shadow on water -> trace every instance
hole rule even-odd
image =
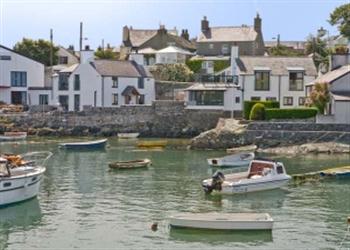
[[[170,228],[170,238],[176,240],[184,241],[189,242],[200,242],[209,243],[214,245],[222,243],[232,242],[249,243],[254,245],[265,242],[273,242],[272,231],[270,230],[229,230],[225,231],[219,230],[207,230],[199,229],[177,228]]]
[[[42,215],[38,199],[34,197],[33,199],[15,204],[3,207],[0,208],[0,249],[5,249],[8,245],[9,236],[11,232],[18,231],[26,231],[31,229],[37,225],[41,222]]]

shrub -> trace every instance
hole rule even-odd
[[[316,108],[300,108],[282,109],[273,108],[269,109],[265,109],[265,118],[266,120],[275,119],[304,119],[314,117],[317,115],[318,109]]]
[[[214,61],[214,72],[218,72],[227,68],[230,66],[230,62],[227,60],[218,60]]]
[[[279,102],[277,101],[244,101],[244,117],[245,119],[249,119],[249,118],[251,111],[252,108],[255,104],[260,103],[264,105],[266,109],[267,108],[279,108],[280,106]]]
[[[256,103],[251,110],[251,112],[249,116],[249,119],[252,120],[264,120],[265,118],[265,106],[261,103]]]
[[[151,71],[151,72],[154,76],[156,80],[170,81],[187,82],[193,81],[193,72],[184,64],[159,64],[154,67]]]
[[[195,73],[199,73],[202,67],[202,60],[187,60],[186,63],[187,67],[193,72]]]

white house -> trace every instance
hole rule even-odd
[[[4,46],[0,45],[0,101],[9,104],[33,105],[44,104],[49,104],[51,97],[51,92],[49,88],[45,87],[44,80],[44,72],[45,68],[43,64],[18,53]]]
[[[142,66],[133,61],[99,60],[94,60],[94,52],[88,48],[80,53],[80,64],[75,64],[62,70],[55,76],[53,81],[54,97],[55,102],[63,106],[64,109],[71,111],[77,111],[82,110],[84,106],[105,107],[115,107],[123,105],[150,105],[155,98],[154,80],[152,75]]]
[[[170,64],[181,63],[185,63],[188,58],[194,54],[191,52],[181,48],[174,46],[169,46],[165,48],[157,51],[156,54],[156,63],[159,64]]]
[[[317,75],[316,69],[311,58],[303,57],[279,57],[257,56],[246,56],[238,57],[238,47],[232,47],[231,58],[231,66],[216,75],[212,75],[212,78],[215,83],[208,84],[210,77],[208,82],[203,81],[187,89],[187,93],[188,108],[214,109],[209,97],[209,95],[222,100],[216,102],[216,109],[240,111],[243,110],[243,101],[250,100],[273,101],[279,101],[281,108],[287,108],[304,106],[306,96],[305,83],[312,81]],[[200,87],[202,92],[201,97],[206,102],[194,102],[199,94],[193,91],[199,91]],[[210,86],[210,94],[208,91],[208,86]],[[202,97],[204,93],[208,97]]]
[[[347,64],[331,71],[319,77],[313,81],[307,84],[308,90],[308,94],[310,94],[314,85],[317,83],[328,83],[330,94],[330,101],[327,108],[325,115],[317,115],[317,123],[343,123],[350,124],[350,64]]]

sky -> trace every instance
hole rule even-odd
[[[122,39],[122,27],[126,25],[141,29],[157,29],[161,23],[167,28],[188,29],[190,37],[196,37],[200,31],[200,22],[203,16],[207,16],[210,26],[228,26],[253,25],[253,20],[257,11],[262,19],[263,36],[265,41],[270,41],[279,34],[282,41],[293,40],[304,40],[311,33],[316,33],[321,26],[328,30],[330,35],[338,34],[336,27],[330,26],[327,21],[331,12],[337,7],[350,1],[336,0],[194,0],[51,0],[0,0],[0,44],[11,48],[24,37],[35,39],[43,38],[48,40],[51,27],[54,34],[54,43],[64,46],[73,45],[78,49],[79,43],[79,22],[84,22],[84,45],[89,45],[93,48],[97,48],[102,43],[102,39],[113,46],[120,46]]]

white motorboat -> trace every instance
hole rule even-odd
[[[27,200],[34,197],[38,194],[41,180],[42,176],[46,169],[45,167],[37,165],[32,161],[27,162],[21,159],[19,160],[14,160],[15,158],[0,157],[0,206],[2,206]],[[51,154],[44,160],[46,161],[52,154]]]
[[[237,154],[234,154],[219,158],[212,158],[207,160],[209,165],[213,167],[231,167],[248,166],[251,160],[252,160],[255,158],[255,154],[253,153],[241,153]]]
[[[251,161],[249,166],[248,171],[229,174],[225,175],[221,172],[217,171],[212,177],[211,179],[207,179],[202,182],[203,189],[207,193],[212,193],[213,191],[216,193],[227,194],[244,193],[257,191],[268,190],[272,189],[279,188],[288,183],[291,178],[286,172],[283,163],[265,159],[256,159]]]
[[[202,213],[198,214],[194,213],[183,213],[170,216],[170,225],[173,227],[191,228],[204,229],[229,230],[271,230],[273,226],[273,219],[269,214],[265,213]]]
[[[27,136],[27,132],[6,132],[2,135],[0,135],[0,141],[12,141],[25,140]]]
[[[138,137],[139,135],[139,133],[119,133],[117,134],[118,138],[123,139],[134,139]]]

